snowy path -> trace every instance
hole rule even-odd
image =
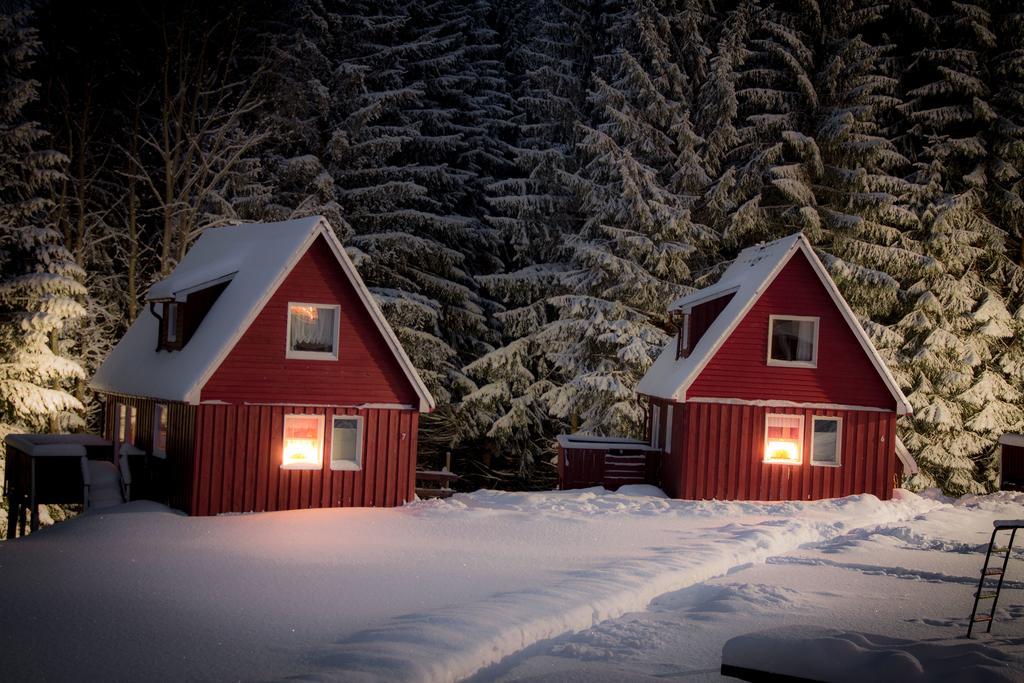
[[[133,504],[62,524],[19,542],[0,544],[0,635],[0,670],[19,678],[78,679],[236,679],[453,680],[470,676],[534,644],[645,608],[652,599],[797,549],[800,545],[850,537],[850,530],[899,525],[944,505],[914,496],[884,504],[868,496],[813,503],[772,504],[671,501],[648,495],[578,491],[534,494],[483,492],[391,510],[325,510],[189,519],[148,504]],[[25,624],[46,624],[44,637]]]
[[[851,530],[832,539],[795,550],[692,587],[657,597],[649,608],[540,645],[480,674],[479,680],[550,682],[569,680],[602,681],[684,679],[688,681],[717,680],[723,646],[731,638],[760,630],[809,625],[921,642],[907,650],[939,657],[942,663],[921,673],[912,660],[899,662],[904,666],[893,680],[912,681],[918,674],[931,680],[1019,681],[1024,677],[1024,551],[1012,560],[992,635],[964,641],[967,618],[993,519],[1022,510],[1024,495],[1002,495],[961,500],[955,505],[942,505],[909,521]],[[839,660],[852,681],[867,679],[851,662]],[[846,655],[871,660],[871,649],[852,648]],[[877,671],[869,678],[882,680]]]
[[[715,503],[673,503],[680,513],[690,507],[711,513],[745,510],[738,520],[699,527],[699,533],[680,533],[675,542],[648,548],[643,559],[621,560],[571,572],[568,577],[549,585],[499,594],[484,600],[420,614],[405,615],[380,627],[357,634],[325,652],[322,660],[348,679],[358,674],[373,680],[445,681],[462,679],[538,642],[581,629],[647,606],[654,597],[724,575],[742,565],[758,563],[804,544],[833,538],[848,528],[896,522],[919,514],[929,507],[918,502],[881,506],[873,499],[848,499],[834,503],[792,506],[800,518],[778,517],[775,508],[791,506],[734,505]]]

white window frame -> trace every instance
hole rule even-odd
[[[339,356],[340,314],[340,305],[332,304],[297,302],[291,301],[287,303],[286,314],[287,318],[285,339],[287,359],[319,360],[328,361],[337,360]],[[292,350],[290,343],[291,336],[290,332],[291,324],[291,309],[298,306],[313,307],[320,309],[332,309],[334,313],[333,348],[332,352],[308,351]]]
[[[811,451],[810,461],[812,466],[827,467],[841,467],[842,461],[843,418],[836,416],[812,416],[812,429],[810,437]],[[814,443],[814,425],[819,421],[833,421],[837,422],[836,442],[836,458],[835,462],[819,461],[815,460]]]
[[[658,447],[660,436],[660,424],[661,408],[659,404],[653,403],[651,405],[651,426],[650,445],[655,448]]]
[[[662,449],[663,452],[670,453],[672,446],[672,441],[673,405],[669,404],[666,410],[666,417],[665,434]]]
[[[819,338],[820,318],[816,316],[778,315],[769,315],[766,361],[768,366],[787,367],[816,368],[818,360]],[[812,357],[811,361],[795,361],[772,359],[772,351],[773,329],[776,321],[813,322],[813,336]]]
[[[115,406],[115,418],[114,441],[118,444],[134,444],[137,428],[137,408],[126,403],[118,402]]]
[[[323,467],[324,445],[325,415],[321,414],[299,413],[288,413],[283,416],[282,425],[282,436],[281,469],[290,470],[321,470]],[[284,450],[286,446],[287,430],[288,418],[316,418],[318,426],[317,430],[318,444],[318,460],[316,464],[304,462],[298,463],[284,463]]]
[[[178,302],[166,302],[164,305],[165,340],[169,343],[178,343],[177,332],[177,318],[180,312]]]
[[[790,466],[799,466],[803,465],[804,445],[806,439],[805,424],[804,415],[800,414],[786,413],[766,413],[765,416],[762,446],[762,464]],[[772,460],[768,459],[768,437],[769,419],[772,417],[797,418],[800,424],[799,431],[799,435],[797,440],[798,446],[798,461],[790,461]]]
[[[153,456],[162,459],[166,459],[167,455],[166,446],[166,442],[169,435],[169,429],[165,431],[164,435],[165,447],[161,449],[158,445],[161,428],[161,417],[166,418],[169,426],[168,406],[165,404],[158,403],[154,404],[152,434],[152,444],[151,451]]]
[[[358,415],[351,415],[340,414],[332,416],[331,439],[330,469],[337,471],[362,471],[364,436],[364,420],[362,416]],[[333,454],[335,445],[334,440],[336,428],[336,420],[356,420],[356,459],[354,462],[349,460],[343,460],[335,461]]]

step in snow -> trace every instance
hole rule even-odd
[[[123,503],[120,487],[120,476],[117,469],[113,463],[104,461],[89,460],[90,488],[89,492],[90,500],[89,509],[98,509],[111,507]]]

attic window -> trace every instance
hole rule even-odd
[[[340,307],[336,305],[297,303],[289,303],[288,308],[286,357],[291,359],[334,360],[338,359],[338,343]]]
[[[775,464],[802,464],[803,427],[804,419],[802,415],[780,414],[766,414],[764,462]]]
[[[816,368],[817,360],[818,332],[819,318],[802,316],[780,316],[772,315],[769,319],[769,351],[767,365]]]
[[[161,304],[160,336],[158,348],[162,350],[180,350],[183,345],[183,317],[181,313],[181,304],[173,301],[168,301]]]

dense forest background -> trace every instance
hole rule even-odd
[[[455,467],[477,485],[551,486],[552,435],[567,429],[639,434],[644,415],[632,389],[669,336],[665,308],[675,296],[712,281],[743,246],[802,230],[813,243],[890,364],[917,412],[901,424],[901,436],[924,470],[913,486],[939,485],[951,493],[978,492],[992,486],[997,435],[1024,427],[1024,268],[1022,180],[1024,165],[1024,17],[1018,0],[676,0],[441,0],[88,3],[55,0],[0,4],[0,429],[65,430],[94,425],[99,413],[85,381],[137,314],[148,286],[168,273],[204,228],[237,222],[325,214],[333,224],[442,407],[426,421],[421,458],[454,453]]]

